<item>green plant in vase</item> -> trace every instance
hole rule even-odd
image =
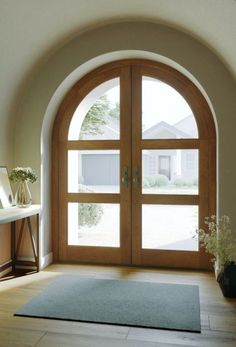
[[[19,207],[27,207],[31,205],[32,201],[32,199],[30,191],[28,186],[28,182],[33,183],[37,181],[37,176],[34,171],[29,167],[15,167],[11,172],[9,176],[10,180],[19,184],[16,192],[15,201],[16,205]]]
[[[236,297],[236,233],[231,227],[230,222],[230,218],[225,215],[217,219],[215,215],[205,218],[206,230],[202,229],[197,230],[196,232],[199,238],[199,241],[202,246],[204,246],[205,250],[212,255],[212,260],[214,264],[216,270],[216,274],[217,280],[225,297]]]

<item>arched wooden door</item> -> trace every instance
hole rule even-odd
[[[55,258],[61,261],[72,261],[102,263],[148,265],[175,267],[204,268],[209,267],[209,261],[194,235],[196,229],[203,225],[205,216],[215,213],[216,186],[215,171],[215,127],[210,110],[202,95],[193,83],[177,71],[165,65],[151,61],[135,60],[126,60],[105,65],[88,74],[75,85],[65,98],[58,111],[53,132],[53,167],[52,167],[54,251]]]

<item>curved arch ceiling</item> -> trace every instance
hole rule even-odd
[[[236,66],[235,62],[236,50],[236,4],[235,0],[222,1],[218,0],[177,0],[118,0],[72,0],[68,1],[62,0],[47,0],[39,1],[23,0],[15,1],[0,1],[0,27],[1,49],[4,53],[1,57],[1,70],[7,72],[11,75],[13,71],[16,79],[21,77],[34,64],[54,51],[57,47],[81,32],[95,26],[110,22],[125,20],[147,20],[160,22],[184,31],[197,38],[204,43],[216,53],[236,76]]]
[[[40,1],[22,0],[5,1],[0,0],[0,36],[1,58],[0,63],[1,71],[0,90],[0,112],[2,123],[4,118],[13,117],[16,112],[19,99],[18,93],[39,65],[44,62],[60,47],[83,31],[108,23],[131,20],[136,21],[148,21],[162,23],[188,33],[202,42],[218,55],[234,76],[236,76],[236,66],[235,62],[236,50],[236,0],[177,0],[98,0],[44,0]],[[8,136],[3,133],[1,138]]]

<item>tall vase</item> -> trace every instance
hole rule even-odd
[[[26,181],[20,181],[16,192],[15,201],[17,207],[23,208],[28,207],[32,204],[32,200],[31,193],[28,186],[28,182]]]

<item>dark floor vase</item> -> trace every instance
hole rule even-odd
[[[222,267],[217,278],[217,280],[220,286],[224,296],[227,297],[232,298],[236,298],[236,265],[235,263],[231,263]]]

